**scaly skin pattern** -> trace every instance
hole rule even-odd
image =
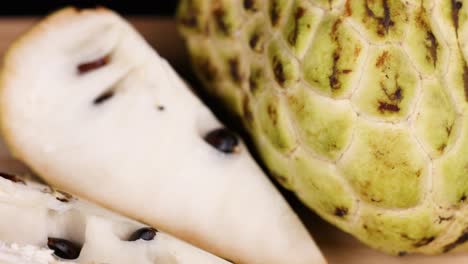
[[[468,1],[452,0],[429,1],[419,0],[241,0],[182,0],[178,10],[179,28],[186,40],[196,72],[210,93],[219,98],[234,113],[241,117],[266,165],[279,182],[296,193],[301,200],[324,218],[372,247],[389,253],[402,255],[414,252],[434,254],[468,249],[468,210],[468,43]]]

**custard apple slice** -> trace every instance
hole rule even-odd
[[[280,183],[297,194],[300,199],[324,218],[373,247],[394,254],[417,252],[433,254],[455,250],[468,250],[468,245],[461,246],[468,238],[468,10],[468,1],[346,0],[181,0],[178,11],[179,28],[186,40],[195,70],[209,93],[217,98],[243,121],[265,164]]]
[[[53,256],[53,251],[49,249],[36,247],[37,246],[29,245],[7,244],[7,243],[0,241],[0,263],[5,264],[53,264],[74,263],[72,262],[63,262],[56,260]]]
[[[118,264],[139,263],[143,264],[160,263],[174,264],[211,263],[230,263],[222,259],[192,246],[160,231],[124,217],[58,190],[31,180],[8,174],[2,173],[0,177],[0,242],[0,263],[60,263],[71,260],[77,263],[109,263]]]
[[[1,83],[1,104],[2,126],[6,140],[14,155],[27,164],[50,184],[71,193],[99,203],[106,207],[164,230],[182,239],[236,263],[289,263],[293,264],[324,263],[323,258],[307,231],[284,199],[254,161],[238,137],[223,126],[196,97],[165,60],[157,55],[135,30],[117,15],[105,9],[85,10],[65,9],[50,16],[14,44],[6,56]]]

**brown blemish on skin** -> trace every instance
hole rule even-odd
[[[333,60],[332,73],[329,77],[329,84],[332,90],[337,90],[341,88],[341,84],[338,79],[338,72],[337,63],[340,57],[340,56],[336,49],[333,54]]]
[[[399,251],[398,254],[399,257],[406,256],[408,253],[405,251]]]
[[[452,19],[456,32],[456,34],[458,34],[459,20],[459,12],[462,7],[462,3],[457,1],[458,0],[451,0],[451,11]]]
[[[428,245],[430,243],[435,240],[435,237],[433,236],[429,236],[431,237],[425,237],[421,239],[413,244],[414,247],[420,247]]]
[[[443,252],[445,253],[453,249],[459,245],[465,243],[467,240],[468,242],[468,231],[466,228],[462,233],[454,242],[450,243],[445,246],[444,245]]]
[[[466,198],[467,198],[465,194],[464,194],[460,197],[459,202],[465,202]]]
[[[249,78],[249,88],[252,93],[253,94],[257,92],[260,88],[260,81],[263,75],[263,69],[261,68],[255,68],[251,70]]]
[[[345,13],[344,11],[345,16],[352,16],[351,1],[349,0],[347,2],[346,0],[345,7]]]
[[[110,56],[108,55],[101,57],[94,60],[82,63],[77,66],[78,73],[80,74],[84,74],[93,70],[95,70],[108,64],[110,60]]]
[[[275,78],[280,85],[284,85],[285,81],[286,81],[286,77],[285,75],[283,66],[277,56],[273,57],[273,70]]]
[[[279,17],[280,19],[279,13],[279,9],[278,11],[279,6],[277,2],[277,0],[272,0],[271,3],[270,10],[269,14],[270,13],[271,24],[274,26],[276,26],[279,22]]]
[[[388,102],[378,101],[379,105],[378,110],[381,112],[385,112],[387,111],[392,112],[396,112],[400,111],[400,109],[398,105],[394,104],[386,103]]]
[[[342,48],[339,41],[338,40],[338,27],[341,23],[342,21],[341,20],[337,20],[333,25],[330,36],[337,45],[332,55],[333,64],[332,65],[332,72],[329,76],[329,84],[331,89],[333,90],[337,90],[341,88],[341,83],[339,79],[339,74],[344,73],[341,71],[339,71],[338,66],[338,62],[340,58],[340,53],[342,49]]]
[[[208,82],[212,82],[217,78],[218,74],[217,68],[214,65],[209,58],[205,57],[199,57],[198,59],[194,60],[197,65],[199,66],[195,68],[200,71],[200,75]]]
[[[439,224],[445,221],[449,221],[453,219],[454,216],[452,215],[453,216],[446,217],[438,216],[438,222]]]
[[[464,91],[465,95],[465,100],[468,101],[468,67],[466,61],[464,61],[463,72]]]
[[[334,213],[334,215],[342,218],[346,216],[348,213],[348,208],[344,207],[336,207]]]
[[[229,35],[229,27],[225,20],[226,12],[222,5],[221,5],[220,1],[216,1],[213,5],[212,13],[217,26],[219,30],[223,33],[227,35]]]
[[[26,185],[25,181],[19,177],[18,176],[6,173],[0,172],[0,177],[11,181],[16,183],[20,183]]]
[[[257,33],[253,33],[249,40],[249,45],[253,51],[261,52],[262,49],[257,46],[259,42],[260,38],[260,35]]]
[[[228,60],[229,70],[230,75],[233,82],[238,83],[240,83],[242,79],[242,76],[240,72],[239,64],[239,60],[236,58],[232,58]]]
[[[197,28],[199,23],[198,24],[198,19],[197,17],[199,13],[199,10],[197,9],[195,4],[194,1],[190,0],[191,1],[187,1],[187,10],[184,14],[184,16],[180,19],[180,23],[185,26],[191,28]]]
[[[274,126],[278,125],[277,124],[278,119],[278,115],[277,110],[274,105],[270,103],[269,105],[268,103],[267,110],[268,116],[269,116]]]
[[[427,31],[426,42],[426,47],[428,50],[432,61],[435,68],[437,61],[438,57],[437,56],[437,52],[438,44],[436,39],[434,35],[431,31]]]
[[[294,27],[293,31],[289,34],[288,41],[290,44],[294,46],[296,44],[299,33],[299,20],[303,17],[305,13],[305,9],[304,8],[299,6],[296,10],[294,16]]]
[[[244,8],[245,10],[256,11],[255,4],[254,0],[244,0],[243,3]]]
[[[379,25],[377,32],[378,35],[383,36],[388,33],[390,27],[394,26],[394,22],[391,20],[391,16],[390,11],[388,4],[388,0],[383,0],[383,9],[384,13],[383,17],[378,17],[370,8],[367,0],[365,2],[365,7],[367,15],[372,18],[376,20]]]
[[[248,96],[244,96],[243,101],[243,116],[248,124],[252,124],[254,120],[253,114],[251,110],[250,104],[250,100]]]
[[[389,57],[389,53],[388,51],[384,51],[377,59],[375,66],[379,68],[381,68],[385,63]]]

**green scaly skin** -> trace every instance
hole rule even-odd
[[[179,28],[186,40],[196,72],[208,91],[219,98],[234,113],[241,117],[266,165],[282,185],[295,192],[300,199],[324,218],[374,248],[393,254],[419,253],[434,254],[468,248],[468,208],[468,43],[468,0],[411,0],[330,0],[182,0],[178,10]]]

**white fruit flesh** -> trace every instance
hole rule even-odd
[[[62,264],[65,262],[56,261],[53,256],[53,251],[48,249],[36,247],[31,245],[20,246],[17,244],[12,244],[10,245],[0,241],[0,263],[5,264]],[[74,262],[67,262],[68,264],[72,264]]]
[[[110,11],[100,9],[80,11],[65,9],[48,18],[14,45],[6,57],[1,84],[2,129],[14,154],[29,165],[48,182],[62,189],[100,203],[114,210],[156,226],[205,249],[237,263],[304,264],[325,262],[312,239],[284,199],[267,178],[242,145],[237,153],[223,154],[205,142],[204,135],[222,126],[176,74],[165,60],[159,57],[129,25]],[[110,58],[107,65],[82,74],[77,71],[77,66],[106,56]],[[99,104],[92,103],[111,88],[114,92],[111,97]]]
[[[143,264],[160,263],[175,264],[190,263],[229,263],[224,260],[203,251],[162,232],[157,232],[153,240],[144,240],[128,241],[131,235],[145,225],[126,218],[77,198],[67,198],[65,201],[62,193],[53,190],[49,187],[29,180],[22,185],[0,177],[0,241],[4,241],[13,245],[0,244],[0,260],[13,261],[18,257],[18,261],[37,260],[37,263],[47,263],[55,259],[47,249],[47,242],[49,237],[64,239],[82,246],[80,256],[73,261],[80,263],[109,263],[118,264],[139,263]]]

